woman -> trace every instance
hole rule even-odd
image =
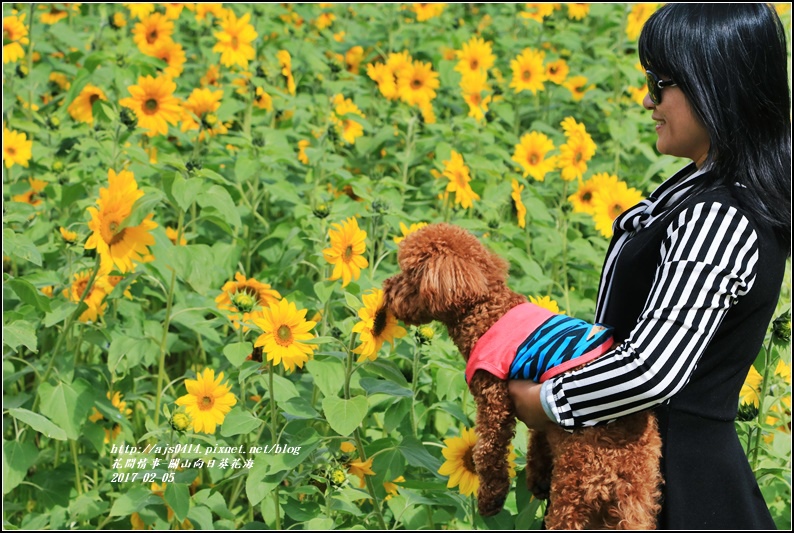
[[[595,321],[612,326],[619,347],[584,368],[543,382],[513,381],[510,385],[520,418],[532,429],[554,422],[569,430],[607,422],[629,413],[654,408],[663,442],[664,499],[658,527],[673,529],[766,529],[775,527],[734,429],[739,390],[759,351],[777,303],[790,246],[791,122],[785,34],[775,10],[766,4],[689,4],[665,4],[646,22],[639,40],[639,58],[647,72],[649,92],[642,103],[656,123],[657,149],[662,153],[691,159],[692,163],[667,180],[647,199],[617,218],[603,269]]]

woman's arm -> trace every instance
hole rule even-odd
[[[755,279],[758,259],[757,236],[747,219],[734,208],[717,203],[701,203],[683,211],[668,227],[651,291],[636,325],[627,339],[614,350],[581,369],[551,379],[542,387],[531,382],[511,386],[511,394],[519,409],[519,417],[533,428],[542,423],[541,389],[555,422],[569,429],[603,423],[659,404],[670,398],[688,382],[697,363],[728,311],[739,297],[750,290]]]

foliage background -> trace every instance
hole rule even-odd
[[[447,220],[471,229],[511,262],[511,287],[527,295],[552,298],[569,315],[592,318],[601,263],[608,243],[589,215],[573,212],[568,197],[576,192],[577,181],[563,181],[557,169],[540,182],[526,176],[511,158],[522,135],[533,130],[549,136],[557,150],[567,139],[559,124],[568,116],[585,126],[597,148],[582,178],[606,171],[645,195],[686,162],[656,154],[651,117],[631,95],[644,87],[631,30],[632,4],[592,4],[583,19],[573,19],[564,3],[540,21],[524,17],[537,9],[525,4],[450,4],[424,21],[413,4],[226,4],[239,18],[248,13],[256,33],[254,58],[244,67],[220,64],[215,47],[220,18],[183,8],[174,20],[173,40],[182,45],[187,58],[175,81],[180,102],[207,82],[208,68],[219,66],[215,90],[223,90],[220,108],[196,130],[183,131],[175,122],[165,135],[150,136],[130,123],[121,103],[141,75],[157,75],[169,65],[140,51],[132,37],[137,18],[123,4],[3,4],[4,18],[23,14],[28,37],[22,58],[3,65],[3,126],[33,141],[29,162],[3,168],[3,464],[4,528],[113,528],[538,528],[543,507],[529,497],[522,480],[525,430],[516,436],[518,479],[502,514],[484,521],[473,512],[474,501],[438,474],[445,442],[473,424],[473,405],[463,378],[463,361],[441,327],[421,335],[413,328],[370,360],[358,361],[354,331],[365,294],[395,272],[400,225]],[[135,266],[105,298],[106,308],[93,323],[77,320],[85,307],[63,295],[77,272],[91,272],[97,259],[83,246],[89,234],[87,208],[95,204],[110,169],[131,171],[144,194],[130,217],[137,222],[154,213],[152,260]],[[779,528],[790,528],[790,346],[769,339],[755,366],[760,379],[751,385],[738,429]],[[215,299],[237,272],[269,285],[317,321],[314,358],[295,371],[247,359],[260,332],[236,330]],[[258,454],[251,469],[185,468],[170,483],[112,482],[114,462],[104,433],[118,425],[117,444],[287,445],[300,448],[300,454]],[[223,374],[238,402],[214,435],[175,431],[169,422],[186,384],[207,367]],[[431,65],[441,81],[432,105],[435,121],[404,101],[385,99],[366,67],[402,51]],[[545,51],[547,61],[565,59],[571,74],[587,78],[581,100],[565,87],[548,81],[538,93],[510,89],[510,61],[527,48]],[[488,74],[489,110],[478,121],[462,97],[456,54],[475,35],[491,43],[496,62]],[[329,230],[353,216],[365,232],[367,266],[351,284],[328,280],[332,269],[321,252],[329,246]],[[448,181],[441,174],[453,151],[463,155],[477,199],[465,209],[444,193]],[[362,125],[363,135],[348,143],[332,119],[336,94],[352,100],[360,112],[339,117]],[[66,109],[89,83],[102,89],[108,99],[92,102],[93,124],[75,120]],[[297,91],[291,95],[277,53],[287,49]],[[521,184],[527,226],[520,227],[511,181]],[[790,275],[784,285],[777,316],[790,309]],[[257,89],[272,97],[272,110],[255,106]],[[176,228],[187,242],[175,246],[165,228]],[[220,121],[227,133],[199,136]],[[72,243],[61,236],[60,227],[78,233]],[[109,392],[120,392],[125,405],[110,401]],[[790,37],[790,10],[780,10]],[[31,177],[43,183],[31,197]],[[360,58],[344,55],[360,45]],[[105,420],[88,420],[96,408]]]

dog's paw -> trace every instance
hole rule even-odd
[[[506,497],[502,497],[496,500],[478,499],[478,512],[481,516],[486,517],[493,516],[499,513],[503,508],[505,501]]]
[[[549,498],[550,490],[550,483],[546,480],[535,480],[533,481],[527,480],[527,486],[528,490],[532,493],[534,497],[541,500],[545,500]]]

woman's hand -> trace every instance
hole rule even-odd
[[[515,405],[518,419],[525,423],[529,429],[544,430],[548,425],[553,423],[546,414],[542,406],[540,399],[540,395],[541,385],[533,381],[527,380],[510,380],[508,384],[508,391],[510,396]]]

